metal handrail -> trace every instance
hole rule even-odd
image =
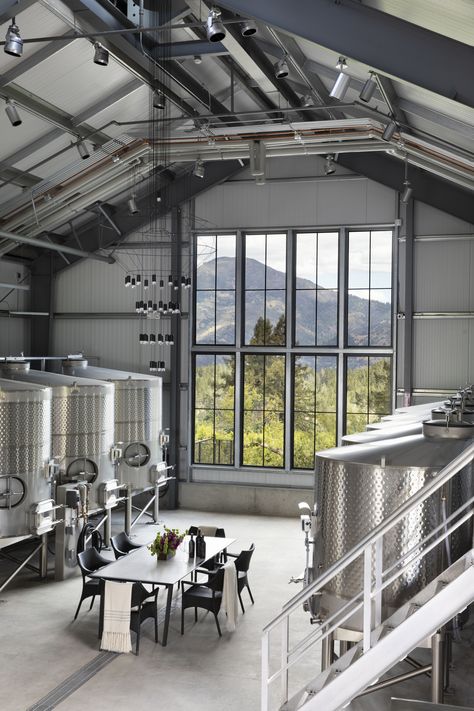
[[[270,621],[263,629],[264,634],[273,629],[304,602],[360,556],[364,554],[365,549],[376,541],[401,521],[404,517],[438,490],[463,468],[474,459],[474,443],[472,443],[460,454],[443,468],[434,479],[419,490],[398,508],[386,517],[382,522],[363,538],[354,548],[339,559],[311,584],[298,593],[283,606],[282,612]]]

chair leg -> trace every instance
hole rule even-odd
[[[250,587],[247,581],[246,586],[247,588],[249,593],[252,604],[254,604],[254,599],[251,592]]]
[[[92,598],[91,605],[90,603],[89,611],[92,610],[93,605],[95,600],[95,594]]]
[[[218,616],[215,612],[214,615],[218,632],[220,638],[221,637],[222,637],[221,629],[219,624],[218,617]]]
[[[238,596],[239,598],[240,604],[242,611],[243,614],[245,614],[245,609],[242,600],[241,596],[241,592],[238,592]]]
[[[82,603],[84,599],[81,594],[81,597],[75,614],[74,619],[75,620],[76,620],[81,607]]]
[[[198,620],[198,608],[196,607],[194,608],[195,612],[195,622],[199,621]]]
[[[184,633],[184,608],[182,604],[181,609],[181,635],[185,634]]]
[[[138,619],[138,623],[136,637],[136,648],[135,653],[137,657],[139,655],[140,639],[141,619]]]

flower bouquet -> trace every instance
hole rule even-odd
[[[175,555],[177,549],[183,540],[187,532],[188,531],[181,532],[177,529],[171,529],[164,526],[164,532],[158,532],[155,538],[148,547],[152,555],[156,555],[158,560],[167,560]]]

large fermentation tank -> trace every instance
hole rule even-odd
[[[116,478],[111,453],[114,443],[114,384],[95,380],[89,380],[46,372],[29,370],[29,363],[20,362],[2,364],[0,370],[2,375],[17,381],[45,386],[52,388],[52,426],[51,430],[52,454],[59,464],[59,484],[79,481],[89,483],[88,506],[90,511],[103,508],[107,496],[105,490],[107,484]]]
[[[123,454],[120,466],[120,478],[123,483],[130,483],[134,491],[144,490],[153,486],[156,479],[156,466],[163,458],[160,440],[162,432],[162,379],[158,377],[131,372],[89,366],[86,360],[65,360],[63,364],[63,372],[72,375],[103,380],[113,383],[115,387],[115,434],[116,442],[120,442]]]
[[[12,538],[39,533],[35,529],[34,510],[38,510],[40,503],[51,501],[51,481],[49,473],[49,462],[51,458],[51,390],[43,385],[37,385],[0,379],[0,539]]]
[[[344,445],[353,444],[362,444],[382,440],[394,439],[406,436],[421,434],[422,430],[422,422],[411,422],[401,425],[395,425],[388,427],[345,435],[341,438]]]
[[[465,426],[451,433],[454,439],[446,438],[447,429],[433,424],[427,438],[422,434],[364,444],[341,447],[319,452],[316,457],[316,495],[320,517],[320,529],[314,545],[314,570],[322,572],[353,548],[391,513],[412,496],[464,449],[468,440],[454,438],[473,434]],[[384,540],[384,569],[393,564],[438,525],[442,523],[444,517],[472,495],[472,474],[470,466],[451,480],[450,485],[426,501],[399,523]],[[419,562],[414,564],[384,591],[383,602],[386,614],[413,596],[442,570],[442,558],[445,553],[439,546]],[[334,578],[325,589],[321,601],[321,613],[325,615],[339,608],[345,602],[360,592],[363,578],[363,561],[359,558],[341,574]],[[452,555],[454,559],[470,548],[470,526],[466,526],[452,538]],[[347,626],[353,629],[360,629],[358,619]]]

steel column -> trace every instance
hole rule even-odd
[[[403,288],[404,296],[404,318],[403,323],[404,337],[403,360],[403,376],[404,406],[408,406],[411,404],[413,384],[413,291],[414,266],[413,264],[414,254],[414,202],[411,200],[405,205],[401,203],[402,208],[401,210],[403,225],[403,233],[405,244],[405,256],[403,268],[404,280]]]
[[[169,464],[173,466],[176,479],[170,483],[169,505],[173,508],[178,508],[178,484],[180,472],[180,443],[181,433],[180,422],[181,410],[180,406],[181,394],[180,390],[181,374],[181,320],[175,317],[171,322],[171,332],[174,338],[174,358],[170,365],[170,444],[169,448],[170,460]],[[181,208],[177,206],[171,210],[171,231],[172,235],[171,252],[171,271],[174,277],[180,279],[182,267],[182,221]]]

